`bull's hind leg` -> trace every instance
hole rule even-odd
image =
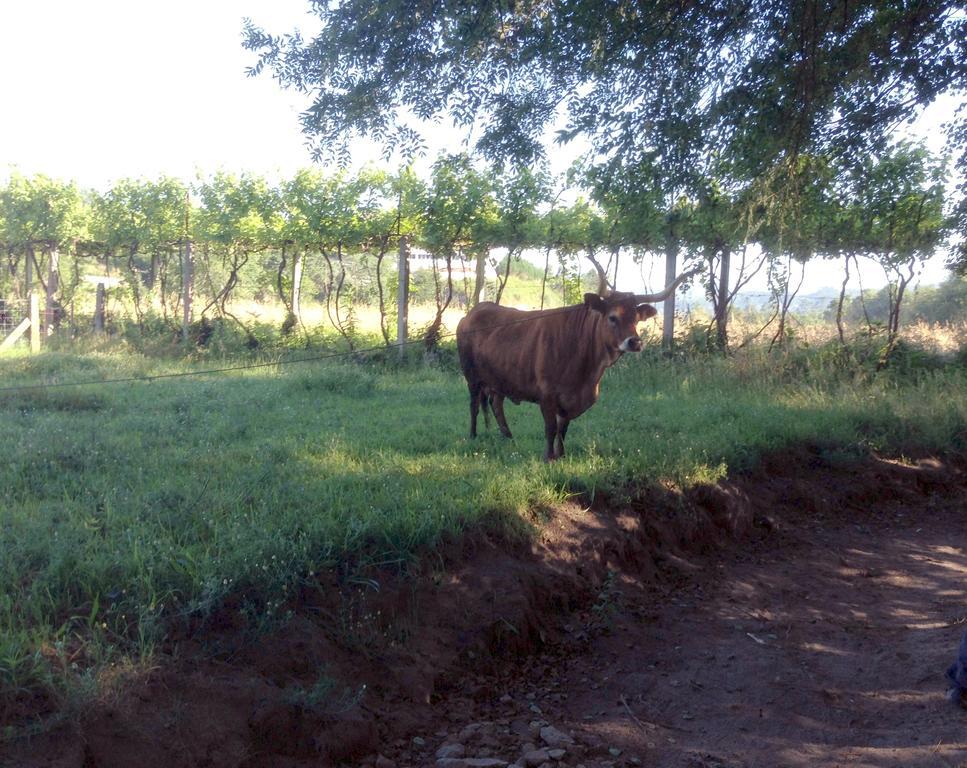
[[[477,422],[478,412],[482,395],[482,389],[480,383],[472,383],[468,382],[468,386],[470,395],[470,437],[474,439],[477,435]]]
[[[490,409],[489,402],[489,396],[485,388],[481,387],[478,394],[479,409],[483,413],[485,429],[489,431],[490,427],[490,422],[489,413]]]
[[[568,429],[570,421],[569,419],[562,415],[558,414],[556,418],[557,428],[557,434],[555,450],[555,458],[559,458],[563,457],[565,452],[564,447],[564,442]]]
[[[512,434],[508,427],[504,412],[504,399],[503,395],[497,394],[493,394],[490,398],[490,404],[499,428],[502,434],[508,438],[512,438]]]

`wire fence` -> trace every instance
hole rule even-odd
[[[29,314],[29,302],[25,300],[15,299],[6,299],[0,298],[0,342],[16,329],[20,324]]]
[[[0,386],[0,393],[5,393],[72,388],[76,387],[124,384],[141,382],[148,383],[159,380],[176,379],[257,369],[280,367],[288,365],[318,362],[343,358],[359,359],[373,353],[383,353],[389,350],[398,350],[405,347],[425,344],[425,340],[421,338],[407,340],[401,344],[382,345],[366,348],[263,361],[242,363],[222,367],[129,376],[62,382],[49,382]],[[532,322],[532,316],[525,315],[515,319],[462,332],[468,335],[487,332],[498,329]],[[581,306],[571,306],[545,310],[541,314],[545,316],[562,314],[578,310]],[[457,336],[456,330],[440,334],[438,339],[453,338]]]

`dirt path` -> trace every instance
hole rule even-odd
[[[449,726],[435,733],[427,746],[463,743],[464,754],[539,765],[542,723],[575,738],[555,765],[721,768],[793,766],[967,766],[967,713],[945,701],[943,671],[951,662],[967,622],[967,498],[905,495],[905,500],[879,500],[868,508],[844,511],[815,502],[811,514],[788,512],[772,532],[710,555],[680,559],[676,577],[644,588],[638,580],[617,574],[604,585],[593,608],[566,622],[567,642],[507,673],[500,679],[478,678],[468,689],[479,697],[481,688],[497,705],[468,703],[465,690],[443,697],[435,707]],[[459,733],[471,722],[483,723],[492,736],[482,748]],[[420,754],[407,744],[397,764],[434,764],[430,749]]]
[[[793,452],[767,460],[757,472],[685,494],[650,487],[637,499],[555,509],[532,545],[487,539],[454,543],[445,569],[400,582],[387,577],[379,590],[322,580],[292,603],[295,618],[275,633],[254,639],[227,620],[171,642],[172,651],[141,679],[130,680],[118,697],[98,702],[77,721],[29,739],[0,745],[0,767],[269,768],[350,765],[372,768],[527,768],[769,768],[811,766],[967,768],[967,712],[945,701],[944,673],[967,626],[967,477],[962,469],[926,460],[914,468],[876,459],[849,464],[816,451]],[[347,685],[347,695],[316,697],[320,672]]]

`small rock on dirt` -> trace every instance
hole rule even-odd
[[[486,735],[492,735],[495,731],[495,726],[494,722],[484,721],[482,722],[472,723],[464,727],[460,732],[458,738],[460,742],[464,743],[476,737],[480,737]]]
[[[572,737],[552,726],[545,726],[540,729],[540,736],[544,743],[551,748],[563,748],[574,745],[574,741]]]
[[[463,744],[457,743],[446,743],[439,747],[435,753],[437,758],[462,758],[465,754],[465,748]]]
[[[550,756],[547,750],[543,749],[535,749],[524,753],[518,761],[518,765],[522,765],[526,768],[536,768],[549,760]]]

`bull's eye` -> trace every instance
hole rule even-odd
[[[610,315],[608,318],[609,322],[613,325],[617,325],[618,321],[618,317],[614,315]]]

